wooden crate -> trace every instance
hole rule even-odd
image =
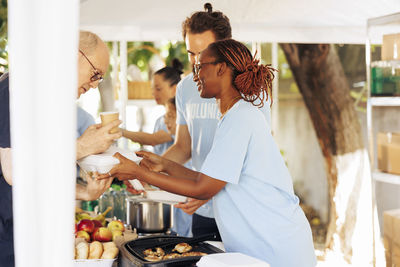
[[[150,81],[136,81],[132,82],[128,82],[128,99],[153,99],[152,90]]]

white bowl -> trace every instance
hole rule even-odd
[[[113,146],[103,153],[94,155],[88,156],[78,161],[80,167],[87,172],[97,172],[101,174],[109,172],[115,165],[119,164],[119,160],[112,156],[118,152],[125,157],[137,163],[142,159],[136,156],[135,152],[123,149]]]
[[[132,179],[134,180],[128,180],[132,186],[133,186],[135,190],[141,191],[145,191],[145,189],[140,181],[136,179]]]
[[[174,204],[183,203],[187,201],[187,197],[161,190],[147,190],[146,193],[146,198],[149,199],[160,202],[168,204]]]

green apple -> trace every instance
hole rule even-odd
[[[122,231],[118,230],[113,230],[112,233],[112,240],[115,241],[117,237],[121,236],[121,238],[123,234]]]
[[[122,232],[125,230],[124,225],[121,221],[117,220],[115,220],[111,221],[108,225],[107,227],[112,233],[114,230],[118,230]]]
[[[87,231],[82,230],[80,232],[79,230],[76,234],[76,237],[79,238],[83,238],[88,242],[90,242],[90,237],[89,233],[85,232]]]

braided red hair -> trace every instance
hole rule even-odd
[[[232,39],[225,39],[211,44],[209,48],[218,61],[227,63],[233,70],[232,83],[241,94],[245,101],[251,102],[254,106],[262,107],[265,101],[271,98],[271,105],[272,103],[272,81],[275,77],[273,71],[278,71],[268,65],[259,64],[259,60],[252,56],[251,53],[246,46],[239,42]],[[256,104],[256,100],[260,100],[260,103]]]

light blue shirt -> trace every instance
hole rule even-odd
[[[79,138],[89,126],[95,124],[95,122],[92,116],[86,111],[80,107],[78,105],[77,110],[77,138]]]
[[[77,138],[79,138],[89,126],[95,124],[95,122],[93,118],[88,112],[81,108],[82,107],[77,106],[77,130],[76,134]],[[77,166],[77,176],[79,176],[79,166]]]
[[[162,155],[174,142],[174,140],[171,140],[173,141],[163,143],[158,145],[153,146],[153,150],[155,154],[160,155]],[[157,132],[161,130],[166,131],[164,132],[169,133],[164,120],[164,115],[162,115],[156,120],[153,132]]]
[[[316,265],[312,236],[309,224],[299,204],[299,199],[294,193],[291,177],[278,148],[271,134],[271,128],[260,111],[250,103],[240,100],[233,106],[219,122],[212,147],[202,167],[201,172],[213,178],[227,182],[226,186],[213,197],[214,214],[225,248],[229,252],[240,252],[258,258],[267,262],[273,267],[311,267]]]
[[[176,95],[177,119],[177,125],[187,125],[191,138],[191,155],[193,170],[200,171],[204,161],[211,148],[219,119],[221,115],[217,104],[215,98],[208,99],[200,97],[196,83],[193,80],[193,74],[188,74],[178,85]],[[212,202],[211,200],[197,210],[196,213],[202,216],[209,217],[214,217],[212,207]],[[261,110],[262,110],[269,124],[270,120],[270,109],[267,103]]]
[[[192,237],[191,227],[192,223],[192,215],[190,215],[177,208],[174,208],[174,221],[172,229],[175,232],[180,236]],[[155,154],[162,155],[174,142],[175,135],[171,135],[172,141],[157,145],[153,147]],[[165,123],[164,119],[164,115],[159,117],[156,121],[154,128],[154,133],[162,130],[168,133],[168,130]],[[191,168],[191,163],[190,161],[183,165],[187,168]]]

